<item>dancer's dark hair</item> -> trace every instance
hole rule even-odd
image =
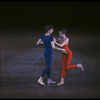
[[[64,29],[60,29],[59,32],[66,33],[67,32],[66,28],[62,28]]]
[[[51,29],[53,28],[53,29],[55,28],[51,25],[46,25],[45,28],[45,32],[47,32]]]

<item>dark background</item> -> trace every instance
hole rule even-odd
[[[70,31],[71,30],[83,30],[91,32],[95,32],[98,34],[100,21],[100,2],[98,1],[8,1],[2,2],[4,1],[0,2],[0,30],[34,30],[40,29],[38,30],[44,29],[44,27],[48,24],[54,25],[55,29],[55,30],[61,28],[65,27],[66,28]],[[91,33],[93,34],[95,33]]]
[[[92,98],[90,99],[96,98],[100,98],[100,42],[99,35],[100,31],[99,27],[100,19],[100,1],[2,1],[0,4],[0,98],[80,98]],[[44,28],[47,24],[51,24],[55,27],[53,35],[56,39],[58,36],[58,30],[63,27],[67,29],[67,33],[66,36],[70,39],[69,46],[73,54],[73,58],[72,59],[71,64],[76,64],[81,63],[86,71],[83,72],[78,68],[67,71],[65,80],[65,84],[61,87],[54,84],[43,86],[39,85],[37,81],[46,65],[44,55],[44,45],[36,45],[37,40],[40,38],[41,34],[44,34]],[[52,79],[58,83],[60,81],[62,64],[62,52],[53,49],[53,61],[51,75]],[[47,83],[47,77],[44,77],[44,82]]]

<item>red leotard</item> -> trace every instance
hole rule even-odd
[[[67,53],[63,53],[62,56],[62,73],[61,78],[65,78],[66,72],[66,71],[70,69],[75,68],[78,66],[76,65],[70,65],[70,64],[72,57],[72,51],[69,49],[68,44],[66,44],[61,48],[66,49]]]

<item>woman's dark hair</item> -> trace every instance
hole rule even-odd
[[[54,28],[52,25],[48,25],[46,26],[45,27],[45,32],[47,32],[51,29]]]
[[[64,28],[59,30],[59,31],[63,33],[66,33],[68,31]]]

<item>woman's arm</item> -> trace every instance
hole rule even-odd
[[[42,39],[40,39],[37,41],[37,45],[42,44],[43,43]]]
[[[67,37],[67,40],[66,38],[64,42],[60,44],[55,41],[55,44],[60,47],[63,47],[67,42],[68,44],[69,39]]]
[[[54,41],[52,41],[51,44],[52,48],[55,49],[60,50],[65,53],[67,53],[65,49],[63,49],[56,47]]]

